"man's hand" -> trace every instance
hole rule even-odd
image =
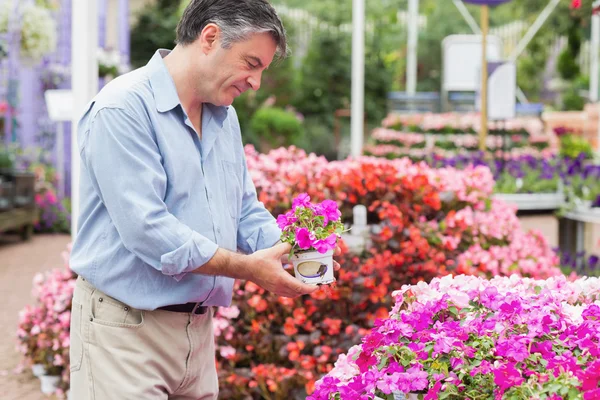
[[[296,279],[284,270],[282,263],[285,258],[287,264],[287,255],[291,249],[291,245],[287,243],[282,243],[276,245],[271,248],[258,251],[248,256],[249,262],[253,264],[253,268],[254,274],[247,278],[266,290],[279,296],[290,297],[297,297],[301,295],[309,294],[317,290],[319,286],[306,284]]]

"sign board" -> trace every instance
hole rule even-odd
[[[514,118],[516,114],[516,92],[517,88],[516,75],[516,64],[513,62],[494,62],[488,64],[488,120],[500,120]]]
[[[488,107],[487,111],[488,115],[488,120],[504,120],[516,117],[516,92],[517,88],[516,77],[516,63],[507,61],[505,62],[488,62]],[[477,88],[476,105],[476,109],[481,111],[481,102],[480,89],[481,83],[479,83]],[[476,76],[480,79],[481,70],[478,70]]]
[[[443,55],[443,69],[442,90],[446,92],[455,91],[476,91],[479,86],[479,82],[477,80],[478,72],[481,68],[482,50],[482,40],[480,35],[450,35],[444,39],[442,43]],[[497,36],[489,35],[487,38],[487,61],[501,61],[502,41]]]
[[[50,119],[55,122],[62,122],[71,121],[73,116],[73,96],[71,90],[47,90],[45,93],[45,101]]]

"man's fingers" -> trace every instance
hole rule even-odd
[[[273,247],[279,256],[282,257],[285,255],[287,257],[292,247],[289,243],[281,243],[279,244],[278,244]]]
[[[334,251],[334,255],[338,256],[341,255],[342,251],[341,252],[341,247],[338,245],[337,245]]]
[[[338,271],[341,268],[339,263],[338,262],[334,260],[333,263],[334,271]]]
[[[315,285],[309,285],[302,282],[293,277],[289,274],[285,272],[285,276],[282,277],[284,281],[285,289],[289,289],[290,294],[293,294],[293,296],[287,296],[290,297],[296,297],[302,295],[309,294],[317,290],[319,288]]]

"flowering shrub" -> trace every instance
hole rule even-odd
[[[321,253],[325,253],[335,248],[339,236],[342,234],[344,227],[340,221],[341,213],[338,209],[336,202],[332,200],[325,200],[318,204],[312,204],[309,197],[306,193],[302,193],[292,201],[292,209],[285,214],[278,215],[277,222],[282,231],[281,240],[292,245],[291,254],[298,250],[315,250]]]
[[[421,392],[425,399],[454,398],[503,398],[596,399],[600,397],[600,282],[599,278],[584,278],[569,283],[565,277],[536,280],[514,276],[489,280],[466,276],[448,277],[434,279],[430,284],[407,285],[393,293],[396,302],[388,318],[377,320],[373,330],[345,355],[341,356],[327,376],[317,382],[315,391],[308,399],[371,399],[375,396],[386,398],[396,392]]]
[[[386,287],[375,288],[373,279],[362,273],[359,258],[347,253],[344,243],[339,242],[344,256],[338,259],[342,267],[336,282],[330,286],[325,286],[311,295],[295,299],[276,297],[251,282],[237,282],[234,291],[234,305],[229,308],[219,308],[214,321],[218,368],[220,379],[220,396],[229,399],[303,399],[314,390],[314,382],[332,368],[335,360],[368,332],[366,328],[377,318],[386,317],[388,308],[381,307],[381,297],[388,297]]]
[[[69,199],[59,199],[57,187],[58,181],[56,172],[48,158],[48,154],[39,148],[27,148],[18,151],[16,163],[17,169],[27,170],[35,173],[35,202],[37,207],[40,211],[40,220],[34,225],[36,232],[53,232],[68,233],[70,230],[70,203]]]
[[[17,333],[17,351],[21,353],[23,357],[21,361],[22,366],[37,364],[43,365],[48,375],[60,375],[62,379],[62,388],[66,390],[69,380],[69,355],[70,333],[71,304],[75,283],[75,278],[68,266],[70,246],[63,254],[65,262],[65,267],[52,270],[45,274],[37,274],[33,281],[33,295],[37,303],[33,306],[27,306],[20,312]]]
[[[388,160],[366,157],[331,163],[293,148],[276,150],[264,156],[247,146],[246,151],[249,167],[261,200],[272,210],[286,210],[292,198],[306,192],[312,199],[337,198],[343,215],[349,216],[353,205],[362,204],[369,206],[372,222],[378,222],[373,228],[372,245],[364,254],[354,255],[345,252],[338,260],[342,266],[335,284],[301,299],[277,298],[251,283],[236,283],[232,308],[218,310],[215,321],[217,357],[222,397],[230,399],[303,399],[314,390],[315,380],[332,369],[336,360],[340,359],[374,327],[376,319],[387,318],[394,300],[389,294],[389,288],[398,288],[407,283],[428,282],[440,275],[467,273],[489,277],[493,274],[510,274],[513,270],[524,275],[541,278],[560,274],[553,252],[540,234],[523,232],[513,208],[500,201],[489,201],[494,185],[489,168],[475,167],[459,170],[449,167],[434,169],[422,163],[413,163],[406,159]]]
[[[56,49],[57,41],[57,26],[48,9],[36,4],[26,4],[18,8],[17,15],[13,15],[14,5],[14,1],[3,1],[0,6],[0,33],[7,33],[11,27],[9,26],[11,19],[17,20],[21,40],[20,45],[20,55],[23,61],[33,64],[39,63],[44,56],[51,53]]]

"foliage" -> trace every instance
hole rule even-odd
[[[178,16],[176,11],[179,6],[179,0],[158,0],[141,9],[137,17],[137,21],[131,31],[131,50],[130,61],[133,67],[140,67],[146,64],[159,48],[169,49],[173,48],[176,36],[175,32],[178,21]]]
[[[294,106],[307,117],[318,117],[325,126],[332,128],[335,110],[350,108],[351,83],[351,38],[348,34],[330,32],[323,30],[314,34],[306,57],[302,61],[301,74],[300,96]],[[379,38],[375,37],[372,42],[366,44],[365,65],[365,113],[368,121],[379,121],[385,113],[387,93],[391,85],[391,76],[385,67],[384,56],[378,42]],[[335,53],[335,57],[330,56]]]
[[[294,112],[288,111],[274,107],[263,107],[256,111],[252,117],[250,124],[252,132],[258,139],[261,145],[261,149],[267,151],[275,147],[292,144],[302,135],[303,131],[302,123]]]
[[[578,135],[574,134],[567,134],[560,137],[560,155],[564,157],[575,159],[583,153],[587,159],[593,157],[593,149],[590,143],[584,138]]]
[[[36,178],[35,183],[35,201],[36,205],[41,212],[40,220],[34,226],[36,232],[65,233],[70,232],[70,198],[59,199],[57,188],[58,178],[47,153],[39,148],[28,148],[20,150],[16,156],[16,164],[19,169],[28,171],[34,173]]]
[[[12,170],[14,163],[14,153],[6,146],[2,146],[2,148],[0,148],[0,170]]]
[[[301,84],[300,88],[301,96],[295,105],[299,111],[307,117],[318,116],[327,126],[332,127],[334,112],[339,109],[346,109],[350,107],[351,57],[351,47],[349,35],[336,35],[323,31],[318,34],[314,35],[306,57],[303,61],[301,69]],[[335,57],[330,56],[335,53]]]
[[[340,357],[334,369],[316,384],[316,391],[308,399],[319,400],[382,397],[390,400],[398,393],[420,392],[424,399],[500,398],[595,399],[600,393],[600,362],[598,348],[600,337],[600,281],[596,278],[584,278],[570,283],[563,277],[544,280],[521,279],[515,276],[489,280],[465,276],[435,278],[430,284],[408,285],[393,293],[396,302],[388,317],[376,321],[373,330],[345,355]]]

